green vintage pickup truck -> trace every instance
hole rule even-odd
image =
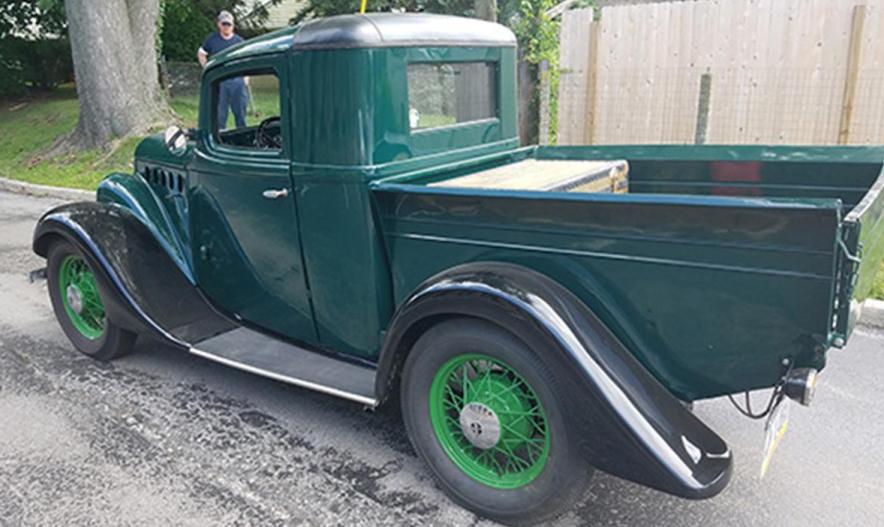
[[[828,350],[847,344],[884,251],[884,149],[852,147],[674,146],[520,147],[517,137],[515,38],[505,27],[476,20],[420,14],[367,14],[315,20],[246,42],[213,58],[203,74],[198,128],[149,138],[138,147],[133,174],[111,174],[100,184],[95,202],[67,204],[47,212],[37,225],[32,248],[46,258],[50,297],[58,320],[76,349],[101,360],[111,359],[130,350],[139,334],[207,359],[374,407],[391,400],[401,405],[405,428],[417,453],[452,499],[481,515],[509,523],[531,523],[554,517],[583,496],[594,468],[688,499],[708,498],[723,490],[732,472],[732,454],[726,443],[690,411],[690,401],[773,387],[763,417],[792,399],[808,403]],[[245,125],[231,128],[217,99],[222,82],[247,76],[253,99]]]

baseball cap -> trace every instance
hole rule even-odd
[[[217,18],[218,22],[234,24],[234,17],[232,13],[226,10],[221,10]]]

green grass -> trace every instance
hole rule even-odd
[[[48,160],[39,160],[39,154],[49,148],[58,137],[69,132],[75,127],[78,114],[78,105],[73,88],[66,87],[61,89],[50,97],[42,99],[8,104],[0,109],[0,176],[36,183],[86,189],[94,188],[105,171],[126,167],[137,140],[128,141],[110,155],[98,151],[94,151]]]
[[[0,108],[0,176],[33,183],[91,190],[95,188],[104,176],[113,171],[131,172],[134,151],[141,137],[128,138],[115,145],[111,152],[93,150],[47,159],[40,157],[57,138],[73,130],[78,118],[78,104],[74,87],[65,86],[45,98],[3,104]],[[185,124],[193,125],[196,121],[197,105],[194,97],[181,100],[173,99],[172,106]]]
[[[882,261],[879,267],[878,273],[873,286],[871,294],[872,297],[880,300],[884,300],[884,261]]]
[[[47,96],[27,101],[0,102],[0,177],[41,184],[91,190],[111,171],[131,172],[134,151],[142,137],[128,138],[115,145],[111,152],[93,150],[47,159],[41,158],[41,153],[46,151],[57,138],[73,130],[76,125],[79,107],[74,86],[64,86]],[[258,116],[249,115],[247,124],[254,125],[270,115],[279,115],[279,103],[274,78],[270,83],[257,77],[252,85]],[[191,127],[197,124],[199,101],[197,93],[173,98],[169,101],[182,126]]]
[[[454,115],[436,114],[421,114],[420,116],[419,129],[427,129],[456,124],[456,119]]]

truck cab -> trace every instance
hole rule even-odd
[[[581,498],[594,468],[690,500],[713,497],[727,485],[733,457],[726,443],[690,411],[686,402],[771,387],[765,416],[793,400],[807,405],[830,350],[847,344],[884,252],[884,149],[876,147],[696,146],[520,146],[517,135],[515,36],[501,25],[470,19],[425,14],[368,14],[314,20],[242,43],[212,58],[203,74],[198,128],[185,132],[174,128],[139,144],[132,174],[110,174],[98,188],[96,201],[65,205],[47,212],[34,231],[34,251],[47,258],[50,298],[60,323],[76,348],[100,360],[112,359],[130,348],[140,334],[213,361],[374,407],[397,399],[414,449],[453,500],[484,516],[510,524],[551,519]],[[246,126],[231,127],[218,103],[221,82],[247,78],[251,101]]]
[[[379,223],[367,184],[384,176],[510,150],[518,146],[515,103],[515,39],[505,27],[468,19],[451,20],[428,15],[373,15],[337,18],[290,28],[246,43],[210,61],[202,80],[199,126],[185,152],[170,156],[159,137],[140,146],[136,155],[136,169],[166,201],[180,202],[180,206],[162,206],[174,217],[170,234],[180,247],[183,267],[192,269],[193,277],[211,300],[248,321],[256,321],[280,335],[366,357],[376,356],[395,306]],[[249,77],[255,107],[268,112],[249,119],[244,129],[231,129],[218,122],[218,85],[231,77]]]

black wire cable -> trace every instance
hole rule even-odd
[[[789,361],[785,372],[779,381],[774,385],[771,396],[765,409],[762,413],[756,414],[752,411],[749,391],[744,392],[746,408],[742,409],[730,393],[727,397],[737,410],[743,415],[755,420],[764,418],[771,412],[776,403],[783,395],[782,387],[786,379],[793,368],[793,364]]]
[[[759,414],[752,413],[750,395],[748,391],[744,392],[746,404],[746,409],[741,408],[733,396],[729,394],[728,398],[737,410],[743,415],[755,420],[764,418],[770,413],[779,397],[781,393],[780,384],[778,383],[774,388],[768,403],[764,411]]]

